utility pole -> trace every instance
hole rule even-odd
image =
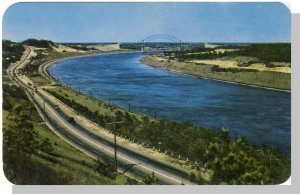
[[[116,173],[118,169],[117,154],[117,146],[116,131],[116,124],[125,122],[123,121],[119,121],[117,122],[115,118],[115,121],[110,123],[106,123],[106,125],[111,124],[115,125],[114,126],[113,133],[114,131],[114,153],[115,167]]]
[[[114,151],[115,163],[115,167],[116,173],[118,168],[117,157],[117,147],[116,132],[116,122],[114,122]]]

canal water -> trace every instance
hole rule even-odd
[[[277,91],[233,84],[198,78],[193,76],[178,74],[151,67],[140,63],[139,59],[146,55],[142,53],[119,53],[71,59],[60,62],[50,67],[49,72],[52,76],[59,80],[63,83],[92,96],[108,101],[126,109],[130,106],[131,110],[139,113],[175,121],[183,121],[188,120],[198,126],[203,126],[215,129],[222,127],[228,128],[232,137],[244,136],[251,142],[258,145],[265,143],[269,144],[280,149],[288,155],[290,155],[291,139],[291,94],[286,92]]]

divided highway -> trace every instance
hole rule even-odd
[[[51,101],[47,93],[40,88],[34,86],[29,78],[24,75],[19,75],[19,69],[30,62],[30,57],[34,52],[31,47],[26,47],[24,54],[19,62],[10,66],[7,71],[7,72],[13,83],[24,88],[38,111],[45,121],[49,128],[66,141],[78,149],[95,158],[100,157],[104,155],[111,158],[114,158],[114,145],[112,141],[93,132],[82,125],[68,122],[68,115],[61,111],[55,108],[55,106]],[[117,157],[118,159],[118,171],[122,172],[127,169],[129,165],[135,165],[128,170],[125,174],[138,180],[140,180],[147,174],[154,172],[156,177],[158,177],[160,184],[194,184],[189,181],[189,175],[188,171],[179,167],[169,164],[165,161],[160,161],[144,154],[138,152],[126,147],[126,145],[118,145]]]

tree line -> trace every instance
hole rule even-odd
[[[21,44],[13,42],[9,40],[2,40],[2,52],[3,50],[2,59],[2,71],[4,74],[9,65],[10,64],[20,60],[20,59],[23,54],[23,53],[25,50],[24,46]]]
[[[165,51],[163,55],[170,57],[172,56],[178,60],[178,61],[193,60],[215,59],[229,56],[230,57],[245,56],[258,58],[255,62],[262,62],[270,65],[271,62],[291,62],[291,43],[256,43],[245,46],[225,46],[213,48],[200,48],[191,50],[181,51]],[[237,49],[234,51],[217,52],[216,49],[220,49],[220,48],[227,49]]]
[[[53,42],[49,40],[39,40],[31,38],[32,39],[28,39],[22,42],[22,44],[29,45],[27,46],[32,46],[40,48],[44,48],[52,50],[53,48],[51,47],[57,47],[57,45]]]

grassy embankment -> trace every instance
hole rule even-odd
[[[67,143],[48,128],[43,121],[33,105],[29,100],[23,89],[12,85],[5,72],[8,65],[3,67],[3,126],[3,168],[6,176],[9,181],[15,184],[106,184],[136,184],[137,182],[122,175],[115,175],[107,170],[108,164],[92,158]],[[17,56],[19,50],[24,51],[23,46],[15,43],[10,50],[6,57],[13,56]],[[46,84],[50,82],[39,76],[40,83]],[[9,45],[4,44],[4,49]],[[16,60],[20,59],[20,55]]]
[[[163,61],[155,56],[147,56],[140,60],[142,62],[151,66],[175,71],[196,76],[213,79],[233,82],[238,83],[285,90],[291,90],[291,74],[287,73],[272,71],[273,68],[283,67],[285,63],[290,64],[290,44],[255,44],[244,47],[239,46],[233,47],[224,47],[225,52],[219,52],[220,48],[211,49],[211,48],[207,49],[203,48],[199,50],[167,52],[164,53]],[[219,65],[216,60],[228,61],[237,63],[236,67],[231,67],[225,68]],[[268,68],[269,68],[269,71],[263,71],[250,67],[254,64],[259,64]],[[207,60],[213,63],[215,59],[215,64],[207,64]],[[206,62],[202,62],[200,61],[206,60]],[[200,62],[193,62],[199,60]],[[233,60],[237,57],[236,61]]]
[[[168,150],[169,155],[172,151],[175,156],[189,157],[193,161],[198,161],[195,167],[200,172],[195,174],[191,174],[191,180],[201,184],[277,184],[286,180],[290,174],[290,159],[282,154],[279,150],[266,146],[258,148],[247,142],[243,137],[236,140],[230,138],[227,130],[223,129],[217,132],[209,129],[192,126],[189,122],[179,123],[162,120],[156,121],[152,118],[131,113],[104,102],[70,90],[65,87],[56,85],[52,85],[51,87],[47,87],[47,90],[62,101],[88,118],[105,127],[105,123],[113,121],[125,121],[121,124],[117,125],[117,132],[128,137],[133,138],[152,146],[159,147],[161,151]],[[212,176],[209,180],[203,180],[202,173],[202,171],[211,170],[214,172]],[[40,84],[47,82],[40,81]]]
[[[8,86],[5,82],[4,86],[3,122],[4,142],[3,152],[4,150],[4,170],[7,177],[10,181],[16,184],[123,184],[130,183],[126,177],[119,175],[115,180],[101,175],[101,172],[97,172],[96,167],[96,160],[88,156],[84,153],[76,149],[67,143],[51,131],[42,120],[33,106],[30,102],[25,94],[21,89],[14,86]],[[28,147],[32,147],[32,150],[22,150],[22,148],[17,148],[19,144]]]
[[[269,147],[257,148],[243,139],[239,139],[235,141],[231,139],[226,131],[215,132],[209,129],[199,128],[193,126],[189,123],[177,123],[160,120],[156,121],[152,118],[146,116],[142,117],[110,105],[100,100],[95,99],[61,86],[49,88],[46,90],[73,108],[100,125],[105,126],[105,122],[112,122],[116,116],[116,120],[122,120],[128,123],[124,125],[119,125],[117,130],[119,134],[142,141],[151,146],[160,147],[161,151],[169,150],[169,156],[172,150],[175,157],[182,156],[187,156],[194,161],[196,160],[200,163],[194,167],[199,170],[199,174],[190,176],[195,181],[202,184],[221,184],[219,183],[237,184],[260,184],[259,178],[265,184],[272,184],[282,182],[289,174],[290,164],[290,160],[284,156],[278,150]],[[205,180],[201,178],[203,163],[209,163],[208,168],[216,172],[210,180]],[[269,160],[276,161],[269,166]],[[217,166],[222,164],[223,165],[220,170]],[[234,171],[230,175],[229,171]],[[160,145],[159,142],[165,142]],[[249,173],[253,171],[253,174]]]
[[[34,51],[38,53],[37,54],[36,56],[32,58],[32,63],[29,65],[25,66],[25,69],[24,67],[23,72],[27,74],[33,82],[38,84],[43,85],[49,84],[52,83],[48,80],[43,78],[42,75],[39,74],[38,69],[39,65],[47,61],[53,60],[55,59],[71,57],[90,54],[92,53],[86,53],[66,52],[56,52],[52,50],[47,50],[47,54],[42,54],[45,52],[41,51]]]
[[[162,68],[175,71],[179,71],[181,73],[207,78],[213,79],[233,82],[237,83],[253,85],[262,87],[266,87],[278,89],[289,90],[291,89],[291,79],[290,74],[285,73],[273,72],[257,72],[249,70],[245,70],[241,71],[237,70],[232,70],[226,71],[214,65],[182,62],[161,62],[157,60],[155,56],[148,56],[141,59],[142,63],[155,67]]]

